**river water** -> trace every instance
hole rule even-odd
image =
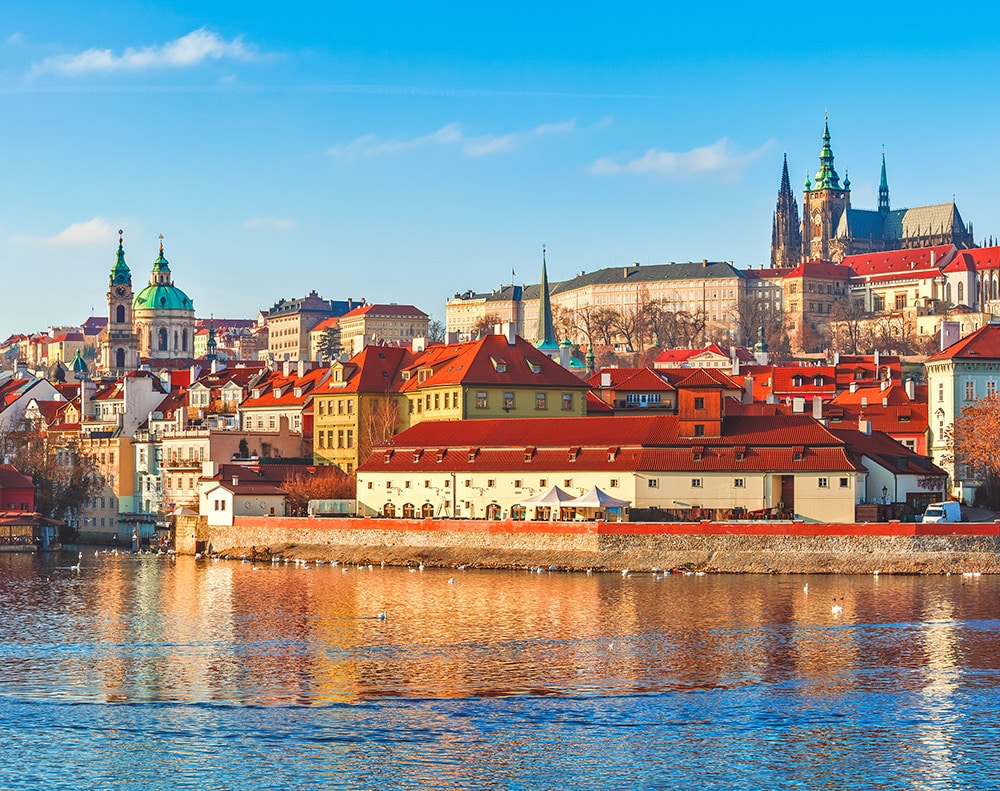
[[[1000,788],[1000,580],[991,577],[705,576],[510,572],[258,564],[87,551],[74,571],[78,556],[0,555],[0,789],[550,789],[629,788],[770,789],[979,789]]]

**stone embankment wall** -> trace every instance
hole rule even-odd
[[[206,550],[227,557],[276,556],[358,563],[417,564],[495,568],[543,566],[576,569],[615,570],[683,569],[725,573],[960,573],[970,571],[1000,574],[1000,524],[930,525],[891,523],[848,524],[758,523],[714,523],[494,522],[478,520],[413,520],[238,517],[233,527],[199,526]],[[178,539],[178,551],[185,551]]]

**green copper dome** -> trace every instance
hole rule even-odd
[[[172,285],[165,285],[151,284],[137,293],[133,302],[133,311],[137,310],[166,309],[194,311],[193,304],[188,296],[183,291]]]
[[[194,308],[190,298],[173,284],[168,262],[164,255],[161,235],[159,254],[153,265],[150,283],[136,294],[133,303],[133,311],[140,310],[180,310],[193,312]]]

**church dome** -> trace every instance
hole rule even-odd
[[[193,304],[188,296],[173,284],[168,262],[164,255],[161,235],[159,254],[152,268],[152,276],[149,284],[135,295],[133,302],[133,311],[152,310],[180,310],[194,312]]]
[[[193,304],[188,296],[178,288],[172,285],[150,284],[135,295],[133,303],[133,311],[140,310],[168,309],[194,311]]]

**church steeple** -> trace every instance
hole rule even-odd
[[[834,167],[834,157],[830,143],[831,138],[827,120],[824,125],[823,142],[820,155],[820,168],[815,177],[814,189],[818,190],[827,189],[840,190],[841,188],[838,175]]]
[[[123,246],[123,231],[119,229],[119,243],[116,256],[116,262],[111,271],[110,276],[110,281],[112,285],[119,284],[131,286],[131,274],[126,262]]]
[[[887,180],[886,168],[884,150],[883,146],[882,156],[881,173],[878,200],[878,211],[884,220],[890,211],[889,190]]]
[[[539,300],[539,308],[536,347],[544,351],[553,351],[557,354],[559,347],[554,328],[546,266],[545,249],[543,244],[543,262]]]
[[[798,265],[801,251],[801,233],[798,206],[791,188],[786,155],[784,155],[780,188],[778,192],[776,209],[773,215],[771,250],[771,266],[775,268],[792,268]]]

